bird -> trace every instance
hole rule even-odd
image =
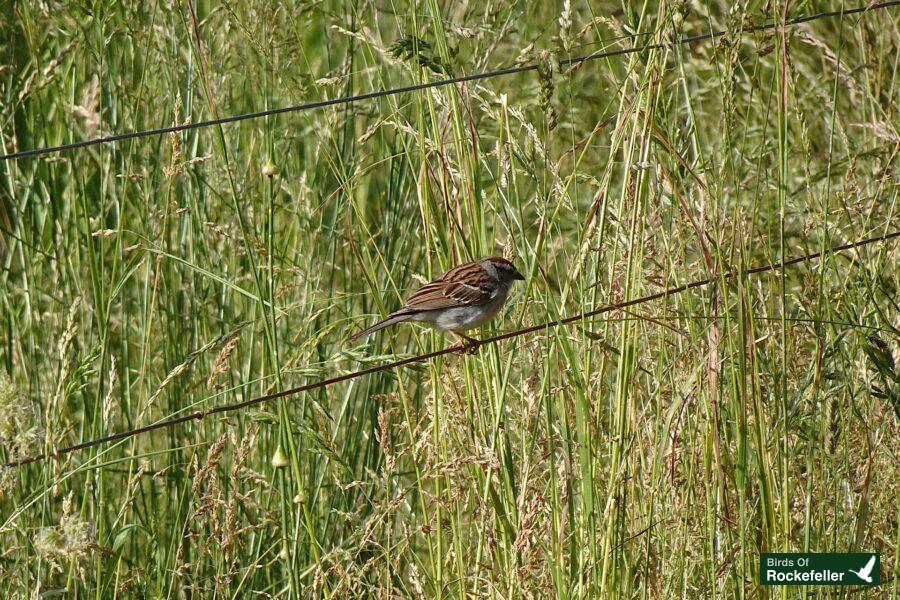
[[[872,581],[871,573],[875,564],[876,560],[876,555],[873,554],[868,561],[864,567],[858,571],[855,571],[849,568],[848,571],[855,574],[862,580],[870,584]]]
[[[435,280],[425,285],[413,293],[401,308],[377,323],[350,336],[352,342],[392,325],[403,322],[420,322],[439,330],[451,333],[459,340],[457,351],[473,348],[480,343],[477,339],[468,336],[461,332],[480,326],[495,317],[504,305],[514,282],[525,279],[512,262],[500,256],[490,256],[454,267]]]

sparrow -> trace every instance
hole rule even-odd
[[[387,318],[351,336],[351,342],[397,323],[406,322],[421,322],[439,330],[448,332],[460,339],[460,349],[466,348],[467,343],[473,346],[478,344],[479,340],[466,336],[462,332],[479,326],[496,316],[504,305],[514,281],[525,279],[512,262],[501,257],[493,256],[456,266],[412,294],[400,309],[390,314]]]

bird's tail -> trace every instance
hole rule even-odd
[[[369,335],[394,324],[409,320],[411,315],[408,313],[395,313],[390,315],[385,319],[371,326],[352,335],[349,339],[352,342]]]

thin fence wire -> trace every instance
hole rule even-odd
[[[225,117],[146,130],[127,132],[48,147],[26,150],[0,155],[0,161],[5,161],[67,151],[120,141],[192,130],[253,119],[334,106],[456,84],[487,79],[538,70],[539,64],[530,64],[483,72],[360,94],[304,103]],[[652,43],[609,51],[602,51],[582,56],[566,58],[559,61],[560,66],[572,66],[590,61],[627,55],[654,49],[661,49],[675,45],[687,45],[724,36],[728,33],[725,29],[703,34],[681,38],[670,43]],[[784,27],[794,26],[826,18],[841,17],[878,10],[900,5],[900,0],[891,0],[870,5],[803,16],[785,21]],[[779,27],[779,22],[747,27],[741,31],[748,33],[770,30]],[[635,34],[635,38],[644,34]]]
[[[411,364],[421,362],[457,351],[457,346],[450,346],[438,350],[351,372],[257,397],[241,402],[200,410],[174,418],[65,447],[59,447],[47,454],[40,454],[4,463],[3,467],[16,467],[64,455],[103,444],[133,437],[145,433],[174,426],[191,421],[200,421],[212,415],[237,411],[273,400],[325,387]],[[610,304],[565,318],[515,330],[483,339],[472,345],[473,350],[478,347],[521,336],[571,324],[606,313],[665,298],[693,289],[703,287],[720,280],[714,276],[634,299]],[[780,262],[737,271],[730,271],[722,274],[721,279],[730,279],[740,275],[751,275],[778,270],[803,262],[809,262],[822,257],[821,251],[787,259]],[[886,241],[900,236],[900,230],[833,247],[827,252],[834,253]]]

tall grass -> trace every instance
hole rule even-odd
[[[220,418],[210,418],[1,473],[0,588],[4,597],[427,597],[736,597],[826,595],[828,588],[766,590],[757,586],[760,551],[881,551],[883,598],[899,596],[900,316],[897,241],[831,255],[831,245],[898,230],[898,12],[891,9],[761,33],[744,33],[746,26],[834,7],[825,4],[539,3],[199,2],[175,3],[7,3],[2,9],[2,148],[5,152],[351,94],[527,62],[541,62],[537,72],[0,164],[0,434],[4,461],[440,347],[450,340],[412,325],[390,329],[354,346],[347,336],[398,306],[407,292],[458,262],[490,254],[508,255],[528,277],[491,330],[527,326],[711,276],[716,285],[565,327],[302,394]],[[560,69],[558,58],[722,29],[729,33],[715,43],[675,46]],[[823,260],[767,274],[725,278],[722,274],[821,249]]]

